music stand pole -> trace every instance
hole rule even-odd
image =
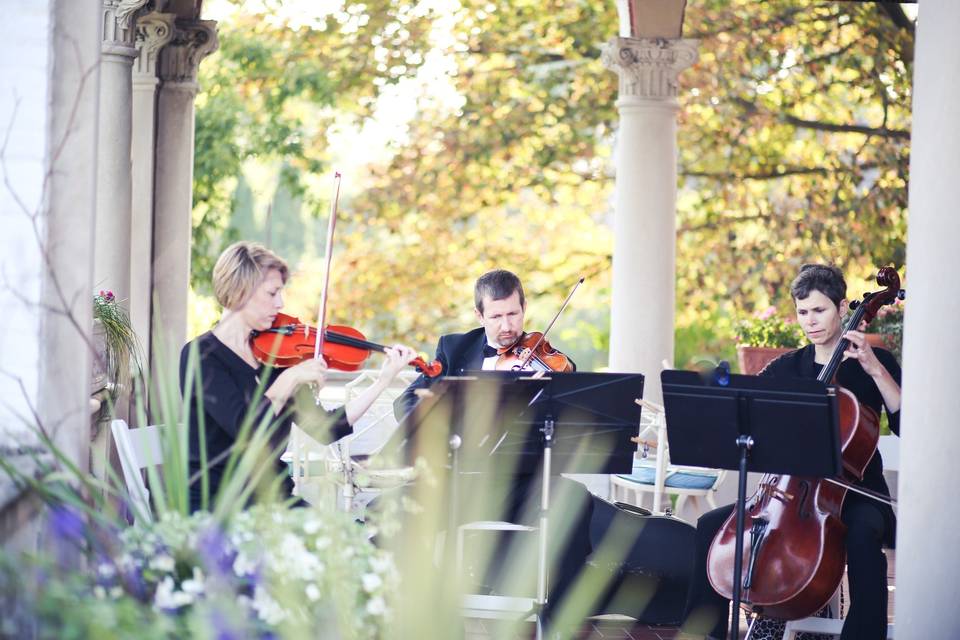
[[[543,613],[547,603],[547,564],[550,479],[551,475],[551,461],[555,423],[551,417],[547,417],[541,429],[543,436],[543,466],[541,496],[541,505],[539,523],[540,529],[538,559],[537,596],[536,602],[538,608],[536,634],[537,640],[542,639],[543,627]]]
[[[753,438],[747,435],[742,435],[737,438],[736,443],[740,450],[739,477],[738,497],[736,507],[736,529],[735,552],[733,580],[733,595],[729,639],[736,640],[739,636],[739,624],[742,582],[741,578],[742,574],[743,539],[745,524],[745,511],[747,476],[747,464],[749,452],[754,443]]]
[[[462,445],[462,440],[461,436],[457,434],[452,434],[448,441],[448,445],[451,455],[452,460],[449,491],[450,493],[450,498],[448,502],[448,530],[449,541],[445,544],[446,548],[452,550],[455,533],[458,529],[459,515],[458,511],[459,489],[459,451]]]

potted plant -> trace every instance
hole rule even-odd
[[[904,304],[898,299],[892,304],[882,306],[871,323],[867,325],[865,331],[872,340],[869,340],[873,346],[879,346],[887,349],[893,353],[899,362],[902,362],[902,345]]]
[[[127,312],[119,305],[113,292],[101,290],[93,298],[93,314],[94,318],[93,341],[95,350],[91,386],[91,396],[101,403],[97,422],[107,418],[121,390],[129,385],[132,367],[139,368],[138,343]]]
[[[783,353],[797,348],[802,345],[804,338],[803,330],[792,319],[778,316],[775,307],[771,306],[735,323],[735,337],[737,344],[738,363],[742,373],[754,375],[760,372],[766,364]]]

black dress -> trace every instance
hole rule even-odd
[[[882,546],[893,546],[896,521],[891,507],[849,490],[845,498],[841,518],[848,528],[845,542],[850,586],[850,606],[844,624],[841,640],[878,640],[886,637],[887,601],[886,577],[887,565]],[[699,624],[697,631],[722,639],[727,637],[729,602],[713,591],[706,574],[706,560],[712,540],[733,509],[733,505],[726,505],[700,516],[697,525],[697,548],[687,609],[687,623]],[[851,391],[863,405],[870,407],[879,413],[886,410],[880,392],[873,380],[856,360],[847,359],[838,367],[837,384]],[[816,378],[824,367],[814,361],[816,347],[810,345],[783,355],[768,365],[759,375],[781,377]],[[883,476],[882,459],[878,450],[867,466],[863,479],[856,484],[885,495],[890,493]],[[901,378],[900,368],[891,352],[878,348],[873,351],[899,386]],[[899,411],[887,414],[891,430],[899,435]],[[782,634],[782,623],[778,623],[778,630]]]
[[[180,357],[180,378],[181,392],[190,402],[188,466],[191,478],[202,470],[200,414],[204,419],[203,439],[206,446],[207,468],[211,500],[216,496],[233,446],[245,421],[252,420],[253,427],[271,429],[270,442],[274,450],[281,451],[289,435],[294,416],[299,427],[321,442],[332,442],[351,433],[352,429],[342,409],[329,412],[317,407],[308,388],[302,388],[286,404],[283,411],[262,427],[265,416],[273,416],[272,403],[262,395],[284,370],[264,366],[252,367],[211,332],[206,332],[183,347]],[[197,352],[201,393],[196,394],[197,376],[195,371],[189,389],[187,377],[191,351],[195,347]],[[201,484],[199,480],[191,484],[189,491],[191,512],[199,509],[201,504]],[[277,458],[275,471],[282,476],[284,489],[288,495],[293,485],[285,465]]]

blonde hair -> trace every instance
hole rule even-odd
[[[275,269],[280,273],[283,283],[287,282],[289,271],[286,262],[274,253],[259,243],[246,241],[239,241],[227,247],[219,257],[213,269],[213,288],[216,299],[226,309],[235,310],[242,306],[252,295],[270,269]]]

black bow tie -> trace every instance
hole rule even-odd
[[[498,355],[497,349],[493,347],[488,344],[484,344],[483,349],[483,358],[493,357]]]

